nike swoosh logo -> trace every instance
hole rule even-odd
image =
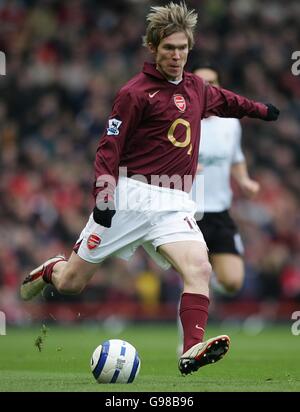
[[[149,97],[152,98],[158,93],[159,93],[160,90],[158,90],[152,93],[149,93]]]
[[[201,329],[203,331],[205,330],[197,324],[195,326],[197,329]]]

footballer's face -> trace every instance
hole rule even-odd
[[[204,80],[210,84],[215,86],[219,86],[218,75],[216,71],[212,69],[208,68],[199,68],[201,69],[194,70],[194,74],[195,74],[200,77]]]
[[[168,80],[175,81],[182,79],[183,70],[186,63],[189,51],[188,38],[184,32],[176,32],[162,39],[159,44],[157,48],[155,48],[151,45],[149,45],[150,51],[154,54],[157,68]]]

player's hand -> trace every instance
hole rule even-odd
[[[251,199],[252,198],[254,197],[259,193],[260,189],[260,184],[257,182],[249,178],[244,178],[240,183],[240,187],[243,193],[246,197]]]
[[[267,115],[264,119],[264,120],[269,121],[276,121],[278,119],[280,112],[278,108],[277,108],[273,105],[269,103],[267,103],[265,104],[268,110],[267,111]]]
[[[110,201],[106,202],[98,202],[93,211],[93,217],[95,222],[100,225],[107,228],[110,228],[112,223],[112,219],[116,212],[115,210],[115,206],[113,201]]]

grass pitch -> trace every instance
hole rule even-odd
[[[300,392],[300,336],[293,336],[289,325],[265,328],[256,336],[250,335],[237,328],[208,328],[206,337],[211,337],[225,332],[231,336],[231,347],[226,357],[215,365],[208,365],[192,375],[181,376],[177,368],[177,359],[176,352],[178,341],[176,325],[161,325],[131,326],[127,327],[117,334],[110,330],[104,328],[102,324],[85,326],[61,327],[50,325],[43,329],[42,325],[38,328],[7,328],[7,336],[0,336],[0,392],[7,392],[121,392],[274,392]],[[119,338],[127,340],[137,348],[141,359],[141,371],[135,382],[131,384],[97,384],[91,373],[89,363],[92,352],[102,341],[111,338]]]

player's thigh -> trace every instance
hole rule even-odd
[[[228,284],[237,285],[237,286],[242,284],[244,277],[244,263],[242,257],[236,254],[222,253],[215,253],[210,255],[210,261],[212,265],[213,271],[215,272],[218,279],[221,283]]]
[[[206,243],[198,241],[187,241],[180,241],[161,245],[158,249],[158,252],[167,259],[174,268],[176,270],[183,275],[190,273],[192,271],[198,271],[204,265],[209,265]]]

